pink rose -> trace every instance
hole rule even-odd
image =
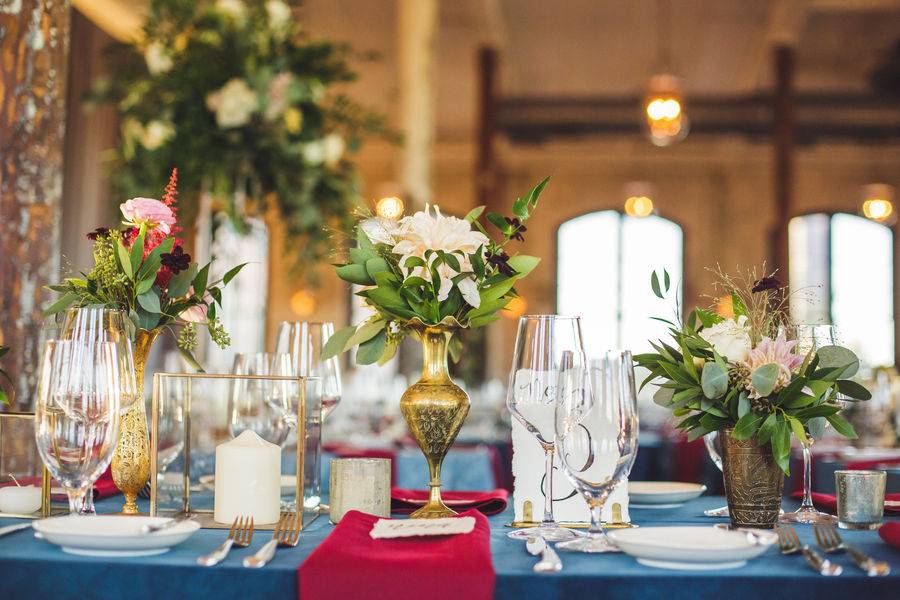
[[[205,324],[207,321],[207,316],[209,304],[213,303],[213,299],[209,292],[204,293],[203,303],[190,307],[181,312],[179,316],[180,319],[186,322],[201,324]],[[189,295],[193,293],[193,288],[190,289]]]
[[[158,200],[147,198],[134,198],[127,201],[120,206],[121,211],[128,223],[137,226],[144,224],[149,228],[156,228],[168,235],[171,231],[171,227],[176,224],[176,219],[170,207]]]

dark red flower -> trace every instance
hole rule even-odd
[[[754,283],[751,291],[754,293],[758,293],[769,290],[776,290],[782,287],[781,282],[773,275],[761,278]]]
[[[186,270],[189,268],[191,261],[191,256],[183,251],[182,246],[176,246],[171,253],[163,253],[160,255],[162,265],[170,270],[173,275]]]
[[[87,239],[94,241],[101,237],[105,237],[109,235],[111,229],[103,227],[99,227],[93,231],[86,234]]]
[[[524,241],[524,237],[520,234],[528,230],[521,222],[518,218],[505,217],[506,222],[510,227],[513,233],[509,234],[510,239],[515,239],[520,242]]]
[[[508,263],[510,256],[502,250],[495,254],[493,253],[487,255],[487,261],[496,267],[500,273],[508,276],[512,276],[516,274],[516,272]]]

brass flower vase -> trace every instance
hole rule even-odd
[[[732,435],[732,429],[728,428],[720,432],[722,444],[723,477],[731,522],[734,527],[773,528],[778,521],[784,482],[784,475],[774,458],[769,444],[759,445],[755,436],[746,440],[737,440]]]
[[[467,394],[450,379],[448,371],[448,347],[453,331],[447,328],[426,326],[418,330],[423,347],[423,371],[420,380],[406,390],[401,399],[400,408],[411,432],[426,458],[429,469],[430,496],[426,505],[412,513],[411,518],[438,518],[458,514],[446,506],[441,499],[441,466],[446,454],[456,437],[468,413],[470,402]]]
[[[129,515],[140,514],[136,501],[139,493],[148,481],[150,474],[150,462],[149,439],[143,390],[143,383],[146,364],[152,346],[160,332],[156,330],[138,330],[133,348],[133,353],[136,381],[137,400],[120,416],[120,430],[118,442],[112,460],[112,477],[117,488],[122,491],[125,497],[122,514]]]

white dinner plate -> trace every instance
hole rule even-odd
[[[687,501],[698,497],[707,489],[705,485],[691,483],[650,481],[632,481],[628,483],[629,501],[629,506],[634,506],[638,508],[646,508],[652,505],[664,505],[668,508],[677,506]]]
[[[292,475],[282,475],[281,478],[280,485],[282,494],[290,493],[294,491],[296,483],[296,476]],[[202,487],[210,491],[215,491],[215,475],[206,475],[200,477],[198,481]]]
[[[183,542],[201,527],[196,521],[185,521],[164,530],[148,534],[141,533],[141,527],[146,524],[161,524],[172,519],[161,517],[131,516],[90,516],[68,515],[39,520],[32,523],[33,528],[41,538],[53,544],[61,546],[62,550],[71,554],[108,557],[125,557],[146,556],[164,553],[174,546]]]
[[[625,553],[635,558],[642,564],[661,568],[687,570],[712,570],[736,568],[745,565],[747,560],[763,554],[771,543],[762,541],[751,533],[739,531],[729,531],[706,526],[677,526],[673,527],[644,527],[633,529],[620,529],[606,532],[610,539]]]

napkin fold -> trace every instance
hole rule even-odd
[[[495,577],[490,551],[490,532],[487,519],[476,510],[470,510],[459,516],[473,516],[476,522],[473,532],[461,535],[373,540],[368,533],[379,517],[356,511],[349,511],[331,533],[298,568],[298,588],[300,599],[341,600],[364,597],[370,600],[457,600],[490,600],[493,596]]]
[[[879,528],[878,532],[880,537],[888,544],[896,548],[900,549],[900,522],[895,521],[886,523]]]
[[[837,503],[835,495],[812,492],[811,496],[814,504],[818,509],[827,511],[835,515],[837,508]],[[900,493],[885,494],[885,501],[884,514],[900,514]],[[791,498],[802,499],[802,491],[791,493]]]
[[[442,498],[447,507],[459,511],[474,509],[485,515],[493,515],[503,512],[507,507],[509,491],[499,488],[494,490],[485,492],[477,491],[442,491]],[[429,496],[429,490],[406,489],[394,487],[391,491],[391,513],[408,514],[425,505]]]

